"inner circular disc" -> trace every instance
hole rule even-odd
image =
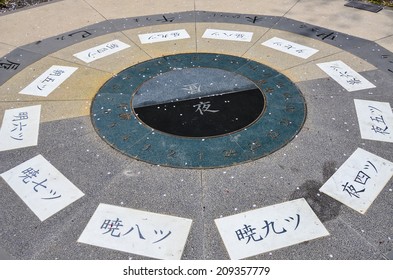
[[[211,168],[229,166],[261,158],[268,155],[289,143],[302,128],[306,115],[306,104],[301,92],[294,83],[284,75],[269,67],[256,61],[234,56],[209,53],[190,53],[173,55],[152,59],[129,67],[107,81],[100,89],[92,102],[91,113],[92,123],[100,137],[112,147],[133,158],[155,164],[181,168]]]
[[[157,76],[144,83],[135,93],[132,100],[132,108],[139,119],[147,125],[157,130],[174,135],[188,137],[205,137],[222,135],[237,131],[251,124],[261,116],[265,107],[265,100],[263,94],[253,82],[245,77],[236,73],[214,68],[188,68],[184,69],[176,69]]]

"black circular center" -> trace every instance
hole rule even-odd
[[[253,82],[245,77],[236,73],[214,68],[188,68],[184,69],[176,69],[157,76],[147,81],[134,93],[132,101],[132,108],[140,120],[147,125],[157,130],[174,135],[188,137],[207,137],[223,135],[237,131],[248,126],[258,119],[264,111],[265,103],[263,94]]]

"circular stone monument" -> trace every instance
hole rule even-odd
[[[267,66],[257,62],[234,56],[206,53],[172,55],[150,60],[125,69],[106,83],[94,98],[92,106],[92,121],[96,130],[103,139],[114,148],[127,155],[153,164],[184,168],[210,168],[228,166],[257,159],[273,152],[287,144],[300,130],[304,122],[306,114],[306,106],[301,92],[287,77]]]

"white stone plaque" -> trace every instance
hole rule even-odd
[[[99,59],[113,54],[130,47],[131,46],[118,40],[114,40],[109,42],[92,48],[78,53],[73,55],[83,61],[87,63],[89,63]]]
[[[240,259],[249,257],[274,250],[286,247],[306,241],[329,235],[329,233],[309,206],[305,199],[301,198],[296,200],[286,202],[218,219],[215,222],[231,259]]]
[[[393,163],[362,149],[358,148],[319,190],[360,213],[364,214],[381,191],[393,175]]]
[[[206,30],[203,35],[202,38],[210,39],[225,40],[236,41],[247,42],[251,42],[253,36],[253,32],[235,31],[226,30],[210,29],[206,29]]]
[[[375,88],[376,86],[370,82],[343,62],[341,61],[331,61],[333,62],[320,63],[316,65],[323,70],[327,74],[348,91],[350,92],[355,91],[366,89]]]
[[[39,127],[40,119],[41,105],[35,105],[37,106],[32,106],[14,109],[10,109],[5,111],[0,132],[0,151],[4,151],[32,146],[36,146],[38,141]]]
[[[182,30],[176,30],[161,32],[154,33],[142,34],[138,35],[140,40],[142,44],[154,43],[161,42],[177,40],[190,38],[190,37],[188,33],[185,29],[180,29]]]
[[[64,208],[84,195],[78,188],[74,185],[52,165],[41,155],[39,155],[23,163],[0,175],[7,183],[27,205],[37,216],[42,221],[43,221]]]
[[[176,260],[181,259],[183,251],[191,226],[192,220],[171,216],[153,213],[127,208],[104,204],[100,204],[81,235],[78,242],[140,255],[160,259]]]
[[[381,102],[355,99],[354,101],[358,118],[359,126],[362,139],[374,140],[393,143],[393,115],[391,107],[389,103],[385,102]]]
[[[310,57],[319,51],[319,50],[309,47],[302,45],[289,41],[280,38],[274,37],[262,43],[262,45],[291,55],[305,59],[306,59]]]
[[[37,96],[46,97],[59,86],[75,72],[79,68],[63,66],[57,66],[55,65],[51,67],[35,80],[21,91],[20,92],[21,94]]]

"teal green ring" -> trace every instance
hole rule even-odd
[[[303,96],[297,86],[284,75],[269,67],[255,61],[239,57],[221,54],[203,53],[192,53],[188,54],[179,54],[152,59],[132,66],[124,70],[106,82],[99,90],[93,100],[91,108],[91,119],[94,127],[102,139],[115,149],[130,157],[156,165],[168,166],[178,168],[214,168],[230,166],[259,159],[273,153],[287,144],[296,136],[303,126],[306,116],[306,104]],[[133,94],[143,83],[156,76],[177,68],[190,68],[193,67],[218,68],[242,75],[255,83],[264,95],[265,99],[265,110],[257,120],[240,131],[218,136],[203,138],[190,138],[172,135],[155,130],[141,122],[134,113],[131,106]]]

